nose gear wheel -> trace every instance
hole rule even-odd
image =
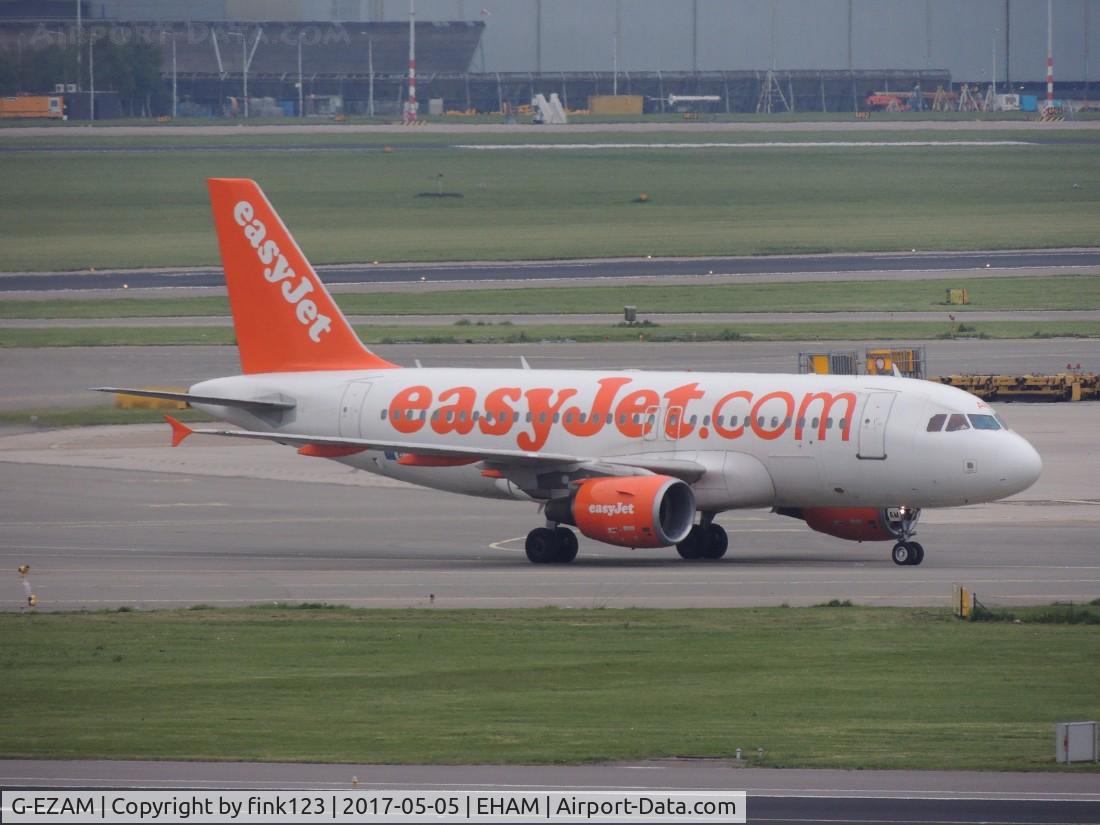
[[[897,519],[891,518],[892,510],[886,511],[888,515],[886,522],[887,528],[898,540],[891,552],[891,557],[895,564],[902,566],[913,566],[920,565],[924,558],[924,548],[920,543],[912,540],[916,532],[916,526],[921,514],[921,509],[903,508],[898,508]]]

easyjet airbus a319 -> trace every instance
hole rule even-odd
[[[526,555],[534,563],[567,563],[577,557],[578,539],[569,525],[591,539],[627,548],[675,547],[684,559],[720,559],[729,540],[714,518],[724,510],[761,507],[804,520],[810,528],[844,539],[893,541],[892,560],[900,565],[921,563],[925,551],[912,537],[921,510],[997,500],[1030,487],[1041,473],[1041,460],[1035,449],[976,396],[940,384],[897,377],[685,372],[406,368],[385,361],[364,347],[258,186],[245,179],[211,179],[209,187],[243,374],[202,381],[185,394],[109,387],[100,390],[181,399],[241,430],[193,430],[172,419],[174,446],[193,433],[274,441],[316,457],[447,492],[537,503],[542,514],[526,541]]]

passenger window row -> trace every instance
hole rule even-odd
[[[381,420],[426,421],[428,416],[426,410],[404,410],[383,408],[380,413]],[[594,413],[590,416],[582,412],[577,419],[582,424],[588,421],[594,424],[614,422],[615,415]],[[514,410],[511,415],[486,412],[483,418],[490,423],[505,421],[510,418],[513,423],[519,423],[521,414]],[[714,419],[717,426],[737,427],[739,419],[736,415],[727,416],[719,415]],[[771,416],[770,421],[762,415],[756,419],[756,425],[762,428],[766,426],[776,429],[781,424],[778,416]],[[454,411],[443,412],[437,408],[430,416],[432,421],[439,421],[442,416],[448,423],[456,420]],[[655,416],[635,413],[630,417],[634,424],[641,424],[644,418],[646,425],[655,424]],[[820,417],[814,417],[809,424],[811,429],[817,430],[822,423]],[[834,427],[834,419],[828,416],[823,423],[828,431]],[[669,423],[673,426],[679,425],[679,416],[674,413],[669,416]],[[477,422],[482,416],[479,410],[469,414],[470,421]],[[691,426],[695,426],[699,418],[693,414],[685,422]],[[467,421],[467,411],[458,411],[457,421]],[[785,417],[782,422],[785,429],[792,425],[792,417]],[[807,418],[800,417],[797,424],[801,429],[807,426]],[[618,416],[618,424],[626,424],[628,417],[625,413]],[[571,412],[564,416],[565,423],[573,423],[574,417]],[[711,416],[706,414],[702,421],[703,426],[710,426]],[[844,417],[837,422],[840,429],[844,429],[847,422]],[[539,415],[539,423],[545,423],[548,415],[544,412]],[[561,419],[560,413],[553,413],[553,422],[558,423]],[[527,412],[525,418],[528,423],[533,420],[532,412]],[[741,421],[743,426],[748,426],[750,422],[747,416]],[[933,422],[938,418],[940,427],[944,416],[933,416]],[[932,421],[928,429],[932,432]]]

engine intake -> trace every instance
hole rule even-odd
[[[550,521],[574,525],[587,537],[613,545],[635,548],[652,548],[669,546],[682,541],[690,531],[694,521],[695,501],[693,491],[684,481],[667,476],[600,477],[584,480],[570,496],[548,501],[545,514]]]

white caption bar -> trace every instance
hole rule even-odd
[[[332,822],[390,823],[433,822],[445,823],[564,822],[625,823],[746,822],[746,792],[532,791],[389,791],[372,789],[349,791],[30,791],[0,790],[0,821],[7,823],[235,823]]]

